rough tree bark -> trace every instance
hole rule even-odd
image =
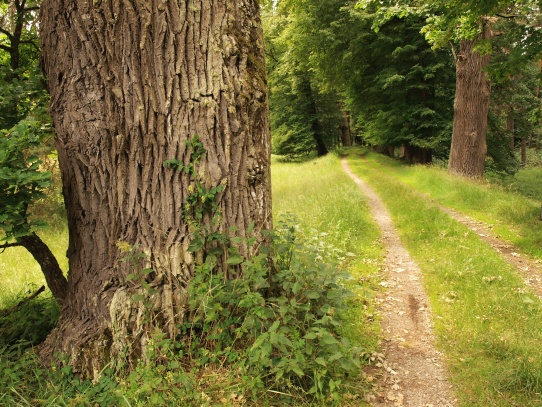
[[[41,9],[41,30],[44,68],[48,81],[67,210],[70,239],[68,253],[70,268],[67,294],[59,323],[39,351],[46,360],[58,351],[65,352],[75,371],[87,376],[97,373],[110,360],[133,360],[144,354],[149,327],[144,325],[143,312],[152,312],[152,322],[171,336],[176,335],[176,324],[185,317],[186,287],[194,271],[194,258],[188,251],[191,230],[181,217],[181,210],[191,190],[189,175],[163,167],[164,160],[176,159],[188,164],[191,154],[185,142],[197,134],[207,150],[197,171],[207,188],[226,184],[226,189],[216,198],[222,214],[221,231],[228,231],[232,225],[243,231],[253,222],[257,231],[271,227],[270,196],[270,145],[263,40],[257,0],[219,0],[215,1],[179,0],[44,0]],[[145,310],[131,298],[139,289],[126,282],[126,276],[134,271],[117,246],[117,241],[137,245],[154,271],[149,282],[158,292],[152,299],[152,310]],[[207,217],[207,227],[212,231],[215,227]]]
[[[490,38],[490,29],[485,22],[483,31],[479,38],[472,40],[461,40],[460,49],[456,62],[456,89],[454,105],[454,117],[452,141],[448,170],[453,173],[472,178],[482,178],[484,171],[484,166],[487,150],[486,139],[490,94],[490,83],[486,71],[490,58],[489,54],[481,55],[475,48],[478,41]]]

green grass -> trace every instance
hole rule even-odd
[[[395,179],[426,195],[437,202],[466,214],[491,226],[495,234],[515,245],[523,252],[542,259],[542,223],[540,219],[540,202],[509,190],[501,186],[492,184],[485,181],[469,181],[447,173],[445,169],[418,165],[414,166],[408,166],[380,155],[366,153],[365,157],[370,168],[391,176]],[[537,188],[529,185],[537,185],[538,180],[530,184],[534,177],[530,177],[524,181],[524,189],[532,189]],[[534,174],[539,170],[533,169]]]
[[[358,308],[353,308],[348,318],[349,322],[345,334],[370,352],[376,349],[379,338],[379,326],[367,321],[374,315],[373,305],[370,300],[378,284],[377,275],[383,254],[383,248],[378,242],[380,232],[372,219],[364,196],[359,189],[341,169],[339,158],[332,153],[325,157],[304,163],[280,163],[274,160],[272,165],[273,191],[273,210],[275,218],[288,213],[295,214],[306,233],[316,235],[325,243],[356,256],[348,258],[348,271],[359,281],[365,282],[358,292],[359,299]]]
[[[7,248],[0,256],[0,310],[14,304],[13,303],[23,293],[33,291],[43,285],[46,285],[44,277],[38,264],[28,252],[27,250],[21,247]],[[67,230],[64,228],[48,228],[38,233],[40,236],[53,252],[58,260],[62,270],[67,271],[67,259],[65,255],[68,243]],[[49,290],[40,296],[51,295]]]
[[[536,406],[542,405],[542,356],[540,352],[542,317],[541,301],[528,290],[515,270],[472,232],[445,214],[432,202],[421,195],[419,191],[427,193],[435,200],[477,216],[491,223],[501,222],[503,229],[525,230],[520,221],[529,219],[532,202],[501,190],[449,176],[443,171],[421,167],[407,167],[372,154],[366,154],[364,161],[355,149],[348,159],[352,169],[375,189],[389,208],[403,242],[422,269],[424,281],[435,315],[435,327],[439,347],[444,351],[456,393],[462,406]],[[514,213],[506,215],[506,208]]]
[[[342,171],[338,157],[331,155],[324,158],[300,164],[272,162],[274,215],[277,222],[285,214],[295,214],[300,230],[305,239],[335,253],[334,257],[342,258],[342,265],[355,277],[349,286],[357,295],[351,302],[351,308],[341,316],[341,334],[362,352],[369,354],[377,350],[380,335],[378,323],[372,320],[375,313],[372,297],[378,286],[378,272],[382,257],[382,248],[378,242],[379,232],[371,219],[363,195]],[[0,405],[14,406],[38,403],[45,406],[54,405],[109,405],[107,400],[115,399],[120,395],[125,395],[132,405],[150,405],[145,397],[144,387],[159,388],[164,378],[164,370],[153,370],[143,367],[126,378],[119,384],[115,378],[105,373],[99,383],[79,382],[67,368],[55,372],[38,366],[31,352],[21,356],[21,350],[16,348],[3,349],[0,343],[0,369],[4,374],[0,379]],[[40,270],[30,255],[21,249],[9,249],[0,256],[0,308],[14,304],[28,291],[44,283]],[[223,393],[227,401],[237,385],[234,372],[211,370],[207,372],[203,369],[197,372],[175,372],[169,379],[198,385],[193,391],[194,402],[206,406],[202,392]],[[51,229],[41,232],[42,238],[49,244],[65,270],[66,264],[64,255],[67,244],[67,232]],[[344,406],[362,405],[362,393],[367,390],[361,378],[357,377],[346,383],[346,391],[351,394],[340,403]],[[39,309],[54,312],[46,303],[38,303],[20,315],[21,323],[30,315],[39,317]],[[302,406],[313,405],[310,401],[300,399],[296,405]],[[262,396],[267,397],[264,388]],[[228,401],[224,405],[234,405]]]
[[[512,191],[542,203],[542,167],[530,167],[528,168],[521,169],[513,176],[508,176],[500,178],[496,177],[491,177],[492,181],[501,185],[508,190]]]

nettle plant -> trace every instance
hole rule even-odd
[[[218,232],[211,233],[200,226],[204,216],[212,216],[214,222],[220,222],[220,211],[215,201],[217,196],[224,189],[223,185],[207,190],[198,178],[198,164],[205,151],[197,136],[187,143],[192,151],[190,164],[186,165],[176,160],[167,160],[166,167],[187,173],[192,181],[191,193],[181,215],[193,226],[191,250],[196,253],[204,252],[206,256],[194,256],[200,259],[188,288],[188,319],[179,326],[179,337],[167,339],[159,335],[148,359],[170,365],[175,359],[175,366],[188,366],[192,369],[207,369],[211,366],[224,367],[242,380],[236,386],[239,391],[251,393],[255,399],[261,397],[263,390],[268,389],[285,394],[300,393],[320,399],[339,399],[339,390],[342,379],[359,372],[359,356],[361,352],[340,336],[341,312],[354,295],[345,287],[350,275],[337,272],[341,259],[339,250],[332,250],[317,237],[304,237],[293,215],[284,216],[278,221],[274,230],[265,232],[270,244],[259,248],[257,254],[247,257],[240,254],[237,247],[252,247],[257,243],[254,237],[229,237]],[[130,275],[131,279],[144,285],[145,276],[153,271],[147,267],[143,272]],[[231,229],[228,236],[235,236],[237,230]],[[225,262],[228,267],[218,267],[218,262]],[[251,226],[245,235],[251,236],[253,231]]]
[[[291,216],[280,219],[270,237],[272,243],[267,247],[261,248],[259,254],[238,262],[240,257],[231,245],[228,250],[233,265],[242,271],[238,278],[230,279],[215,267],[216,259],[212,254],[199,266],[189,288],[190,320],[180,327],[182,334],[181,353],[195,365],[202,367],[212,364],[232,366],[233,370],[242,372],[242,382],[255,398],[262,389],[271,389],[290,394],[294,392],[308,393],[319,399],[332,398],[338,400],[341,380],[358,372],[360,350],[352,348],[348,340],[340,336],[341,312],[353,296],[343,283],[351,278],[348,274],[337,273],[338,257],[336,252],[330,257],[329,246],[320,244],[319,239],[305,239]],[[233,238],[235,244],[242,238]],[[253,243],[250,238],[246,243]]]

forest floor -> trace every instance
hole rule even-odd
[[[343,168],[365,194],[373,216],[381,231],[382,244],[387,248],[381,285],[387,288],[378,300],[384,340],[375,367],[366,372],[369,376],[373,375],[375,380],[375,391],[366,400],[377,406],[386,406],[447,407],[456,405],[441,353],[435,348],[432,330],[432,315],[427,296],[422,286],[420,269],[403,246],[393,224],[390,214],[376,193],[364,182],[351,171],[345,159],[343,159]]]

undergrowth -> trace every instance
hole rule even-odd
[[[337,273],[338,265],[348,254],[324,244],[319,239],[305,238],[291,220],[280,220],[271,238],[273,243],[257,255],[245,260],[232,251],[229,264],[242,272],[242,278],[230,279],[216,270],[216,257],[210,256],[200,265],[189,287],[189,321],[179,326],[181,334],[178,338],[166,338],[161,332],[155,332],[148,347],[147,359],[126,375],[107,367],[94,382],[78,380],[69,366],[49,369],[40,368],[31,352],[23,352],[22,342],[3,344],[0,361],[0,403],[5,406],[32,405],[93,405],[103,406],[120,405],[131,406],[277,404],[288,405],[312,403],[339,403],[342,381],[359,377],[359,356],[363,350],[354,348],[340,333],[341,311],[347,307],[354,296],[346,286],[351,283],[349,274]]]

